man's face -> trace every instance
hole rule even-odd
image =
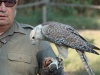
[[[12,6],[9,2],[7,4],[7,1],[11,1],[13,3],[12,1],[14,0],[0,0],[1,1],[0,4],[0,26],[6,26],[4,25],[8,26],[7,25],[11,26],[14,20],[15,14],[15,9],[18,2],[18,0],[14,1],[16,3],[12,5],[14,6]]]

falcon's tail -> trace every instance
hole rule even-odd
[[[78,50],[76,50],[78,53],[86,69],[89,74],[90,75],[95,75],[88,63],[87,58],[84,52],[82,52]]]
[[[89,49],[85,51],[92,53],[99,55],[100,55],[99,53],[94,50],[90,48]]]
[[[93,50],[90,52],[98,55],[100,55],[99,53]]]
[[[99,48],[94,45],[92,45],[92,49],[100,50],[100,48]]]

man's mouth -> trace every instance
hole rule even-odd
[[[0,15],[0,20],[4,20],[7,16],[5,15]]]

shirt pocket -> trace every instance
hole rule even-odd
[[[24,54],[20,53],[21,54],[17,53],[8,53],[8,59],[12,61],[20,62],[24,62],[30,64],[31,62],[31,55]]]
[[[14,74],[15,75],[16,72],[16,75],[27,75],[25,73],[29,71],[30,71],[31,67],[31,60],[32,56],[27,54],[19,53],[17,53],[9,52],[8,55],[9,66],[11,70]]]

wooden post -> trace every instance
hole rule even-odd
[[[42,12],[42,21],[45,22],[47,21],[47,3],[49,3],[49,0],[41,0],[43,1]]]

